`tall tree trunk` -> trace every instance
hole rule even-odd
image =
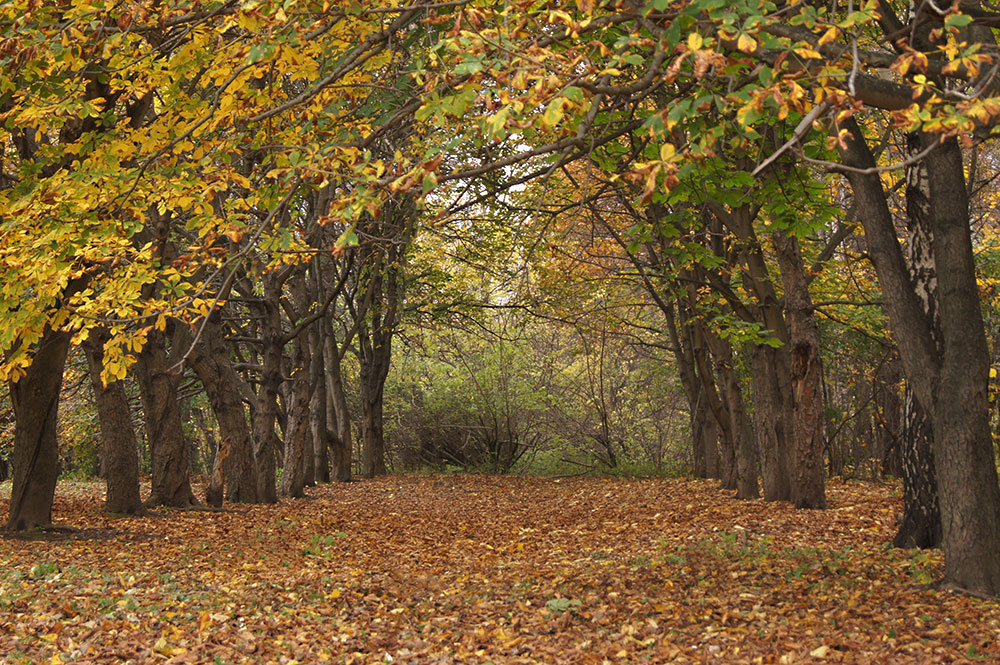
[[[388,358],[384,356],[389,352],[389,348],[375,348],[374,344],[369,344],[364,358],[361,362],[360,390],[361,406],[361,418],[363,449],[363,475],[367,478],[373,478],[378,475],[384,475],[388,472],[385,457],[384,430],[382,409],[384,383],[388,368]]]
[[[716,364],[722,394],[726,403],[726,412],[730,419],[730,429],[733,439],[734,468],[736,499],[757,499],[760,495],[757,445],[750,416],[747,411],[740,384],[734,366],[734,354],[730,343],[713,334],[708,337]]]
[[[57,414],[64,367],[71,339],[71,333],[46,329],[26,374],[17,381],[10,384],[10,393],[15,419],[15,431],[12,457],[13,467],[13,479],[7,530],[18,531],[51,524],[54,494],[58,473]]]
[[[872,390],[874,395],[875,439],[881,462],[881,472],[883,476],[893,476],[898,478],[902,476],[901,435],[901,424],[903,407],[899,392],[900,374],[898,355],[893,351],[890,357],[878,367],[873,380]]]
[[[106,497],[103,510],[108,513],[132,515],[143,514],[143,509],[139,486],[137,442],[134,430],[127,396],[122,381],[115,381],[105,386],[101,378],[104,355],[104,345],[110,336],[105,328],[99,328],[92,330],[83,347],[86,355],[98,413],[102,444],[102,465],[106,487]]]
[[[332,472],[333,479],[339,482],[349,482],[352,476],[352,455],[353,447],[351,419],[342,377],[341,358],[332,331],[328,330],[325,338],[326,386],[328,398],[327,428],[330,445]],[[328,326],[330,321],[325,321],[323,325]]]
[[[177,391],[181,375],[170,371],[171,362],[167,355],[166,338],[162,331],[152,330],[136,363],[140,384],[147,438],[151,452],[152,488],[145,505],[150,506],[162,505],[182,508],[198,505],[190,486],[189,477],[189,454],[187,442],[184,435]]]
[[[305,440],[309,435],[309,418],[308,407],[310,399],[310,386],[308,345],[303,334],[299,334],[293,342],[293,363],[291,393],[288,405],[288,423],[286,427],[282,476],[279,490],[280,496],[298,498],[305,496],[304,491],[306,472],[306,452]]]
[[[754,213],[746,203],[727,212],[720,204],[708,202],[713,214],[739,239],[742,246],[743,262],[742,277],[744,286],[752,293],[756,302],[754,319],[782,343],[780,348],[760,344],[752,350],[752,397],[754,406],[753,419],[758,446],[763,488],[763,498],[768,501],[792,500],[791,460],[794,433],[793,422],[793,401],[789,349],[789,333],[761,244],[753,226]]]
[[[926,158],[930,184],[934,253],[938,283],[942,346],[941,369],[933,396],[932,423],[935,463],[942,520],[942,538],[946,554],[945,580],[959,587],[995,595],[1000,593],[1000,494],[992,436],[989,425],[988,375],[990,358],[981,311],[971,236],[967,193],[961,152],[957,140],[952,137]],[[939,143],[939,136],[925,136],[922,146]]]
[[[228,444],[228,453],[222,463],[222,471],[226,488],[225,499],[231,502],[254,503],[259,501],[257,481],[258,477],[251,433],[243,400],[242,380],[233,368],[221,323],[221,313],[217,310],[204,322],[200,337],[189,356],[189,362],[204,387],[219,425],[220,435]],[[216,455],[223,449],[219,445]]]
[[[687,400],[692,444],[692,470],[695,477],[708,478],[708,458],[710,451],[718,445],[719,435],[718,423],[709,407],[704,385],[699,376],[694,351],[693,331],[683,318],[683,310],[680,303],[676,303],[677,311],[671,301],[661,300],[661,310],[664,315],[675,361],[677,365],[683,389]]]
[[[903,421],[900,456],[902,464],[904,495],[904,516],[893,542],[898,547],[914,547],[931,548],[939,545],[942,532],[933,447],[933,428],[926,411],[908,383],[904,393]],[[908,224],[907,262],[910,272],[911,287],[921,302],[930,325],[935,345],[941,352],[941,325],[937,302],[937,281],[932,220],[930,183],[925,162],[917,162],[907,167],[906,182],[906,201]],[[919,134],[909,132],[907,136],[908,152],[912,157],[921,152]]]
[[[928,404],[934,437],[934,452],[942,521],[942,543],[945,554],[945,583],[980,594],[995,595],[1000,592],[1000,494],[989,426],[988,385],[989,358],[981,312],[971,240],[965,181],[960,149],[955,139],[945,139],[927,158],[938,293],[937,301],[941,324],[941,353],[936,349],[931,322],[910,282],[910,274],[897,238],[879,175],[855,170],[848,172],[872,258],[883,292],[883,299],[899,348],[905,374],[921,404]],[[870,170],[876,163],[856,122],[849,118],[842,124],[848,131],[839,146],[846,165]],[[941,141],[937,136],[927,136],[923,145]]]
[[[328,452],[329,444],[327,437],[327,395],[324,358],[323,329],[323,320],[318,320],[310,327],[308,338],[310,349],[310,371],[311,397],[309,405],[309,422],[313,448],[314,482],[330,483],[330,473]]]
[[[789,473],[788,454],[792,434],[791,419],[792,407],[787,382],[789,373],[780,369],[787,365],[782,349],[757,344],[752,351],[753,377],[752,390],[754,408],[753,421],[758,440],[764,499],[768,501],[791,500],[791,481]]]
[[[825,440],[823,410],[822,367],[818,331],[801,253],[796,238],[783,231],[776,231],[773,236],[784,291],[785,317],[788,330],[792,397],[792,445],[789,450],[790,500],[798,508],[825,508],[824,461]]]
[[[277,398],[282,380],[283,345],[280,312],[278,303],[281,293],[282,280],[273,273],[264,277],[264,292],[259,309],[261,316],[261,346],[262,366],[260,380],[252,414],[252,431],[257,472],[257,495],[260,502],[277,503],[276,473],[277,435],[275,429],[278,410]]]
[[[904,489],[904,514],[898,530],[892,542],[894,546],[905,548],[932,548],[940,545],[941,533],[941,519],[934,468],[933,434],[929,420],[917,402],[912,389],[906,389],[904,396],[901,439],[902,443],[901,455]]]
[[[722,485],[727,489],[733,489],[735,485],[721,473],[725,464],[731,473],[733,467],[734,449],[733,434],[731,430],[731,421],[725,403],[719,394],[710,357],[710,351],[704,324],[693,316],[695,302],[694,289],[689,287],[688,296],[690,305],[687,314],[691,334],[693,355],[698,377],[702,385],[701,397],[715,422],[711,432],[712,440],[704,442],[703,454],[704,464],[704,477],[723,479]]]
[[[309,347],[306,330],[299,330],[292,340],[291,381],[286,394],[287,414],[282,476],[279,491],[281,496],[298,498],[305,496],[304,490],[312,463],[312,450],[307,444],[310,437],[310,418],[308,410],[311,397],[311,377]],[[306,313],[309,303],[305,272],[300,270],[290,280],[294,310],[287,310],[294,329],[296,313]]]

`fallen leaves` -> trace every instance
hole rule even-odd
[[[985,662],[999,659],[1000,615],[996,603],[929,589],[923,582],[940,574],[940,554],[887,549],[900,506],[890,486],[836,483],[829,486],[830,511],[794,511],[789,505],[736,501],[707,481],[587,479],[552,480],[477,476],[395,476],[376,480],[311,488],[314,500],[294,500],[274,506],[238,506],[230,513],[165,513],[143,519],[110,519],[98,513],[100,485],[71,486],[57,496],[56,515],[83,529],[82,536],[59,541],[0,539],[0,650],[10,663],[365,663],[594,663],[677,662],[758,663]]]

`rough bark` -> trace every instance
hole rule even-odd
[[[937,303],[940,314],[942,352],[938,355],[929,318],[910,283],[910,274],[897,238],[879,175],[849,170],[848,174],[883,293],[883,301],[900,350],[904,372],[921,404],[932,405],[929,410],[934,436],[935,466],[939,489],[946,584],[980,594],[996,595],[1000,590],[1000,495],[988,419],[988,351],[980,307],[969,225],[968,206],[960,148],[955,139],[945,139],[927,159],[938,292]],[[843,123],[848,132],[839,150],[846,165],[870,169],[875,163],[858,124],[850,119]],[[939,137],[927,136],[924,141],[939,141]]]
[[[323,321],[316,321],[310,328],[308,335],[310,351],[310,371],[311,397],[309,405],[309,423],[312,442],[314,482],[330,483],[330,473],[328,452],[329,444],[327,437],[327,396],[324,357],[324,347],[322,335]]]
[[[937,547],[940,543],[941,533],[940,514],[933,448],[933,428],[924,409],[908,383],[904,395],[903,423],[900,456],[902,465],[904,494],[904,515],[892,544],[901,547]],[[907,261],[910,272],[911,287],[918,297],[931,327],[931,331],[936,348],[941,351],[941,324],[937,304],[937,283],[932,222],[930,183],[925,162],[918,162],[907,167],[906,180],[906,201],[908,229]],[[920,153],[920,138],[915,132],[907,136],[909,155]]]
[[[282,476],[279,490],[280,496],[297,498],[305,496],[304,491],[308,476],[307,469],[312,463],[312,451],[307,445],[307,441],[310,436],[310,418],[308,409],[311,397],[311,384],[309,346],[305,330],[296,335],[292,341],[293,351],[292,356],[291,385],[289,390]],[[293,277],[292,284],[295,304],[298,312],[305,312],[307,307],[307,299],[304,273]]]
[[[881,472],[883,476],[902,477],[901,440],[901,428],[903,405],[899,392],[900,374],[898,357],[893,350],[891,357],[880,365],[873,380],[872,390],[874,395],[874,428],[876,445],[881,461]]]
[[[128,400],[122,381],[115,381],[105,386],[101,378],[104,361],[104,345],[109,336],[104,328],[92,330],[83,347],[86,355],[98,413],[102,445],[102,466],[106,487],[106,495],[103,511],[115,514],[138,515],[143,513],[139,485],[137,440],[134,432]]]
[[[57,413],[64,368],[71,337],[69,333],[47,329],[44,333],[26,374],[9,386],[15,421],[15,431],[12,457],[13,479],[7,529],[15,532],[51,524],[54,495],[58,472]]]
[[[188,357],[188,361],[204,387],[219,426],[221,438],[227,443],[228,453],[222,466],[226,489],[225,499],[231,502],[248,503],[258,503],[258,476],[252,438],[242,397],[241,380],[233,367],[221,324],[221,314],[216,310],[204,321],[200,337]],[[219,446],[216,455],[223,449]]]
[[[989,421],[988,377],[990,357],[981,310],[971,236],[967,194],[961,151],[955,138],[944,141],[927,159],[931,197],[932,223],[943,351],[931,414],[934,437],[935,464],[942,521],[942,539],[946,555],[945,580],[957,587],[994,595],[1000,593],[1000,488]],[[940,141],[938,136],[925,136],[924,146]]]
[[[673,353],[687,402],[692,443],[692,472],[697,477],[708,477],[708,463],[707,458],[711,450],[717,446],[719,434],[718,425],[704,395],[704,385],[699,376],[693,346],[691,327],[678,320],[683,313],[674,309],[675,304],[661,299],[661,310],[664,315]],[[680,304],[675,305],[680,311]]]
[[[792,500],[791,459],[791,448],[793,441],[793,407],[790,360],[788,351],[789,335],[780,302],[770,274],[760,241],[753,227],[753,211],[746,205],[727,211],[717,204],[711,204],[713,213],[742,243],[742,276],[744,285],[753,295],[755,302],[754,320],[762,324],[783,346],[777,348],[766,345],[755,346],[751,357],[752,375],[753,422],[758,447],[764,499],[769,501]]]
[[[352,453],[353,447],[351,419],[343,381],[341,365],[341,356],[332,331],[328,331],[324,345],[325,351],[327,400],[327,435],[330,441],[331,462],[333,479],[339,482],[349,482],[352,476]]]
[[[919,406],[912,391],[907,389],[904,394],[901,440],[901,461],[904,489],[904,513],[898,530],[892,542],[895,547],[910,548],[932,548],[940,545],[941,533],[941,519],[934,468],[933,433],[925,411]]]
[[[757,434],[763,491],[763,498],[768,501],[791,500],[791,482],[788,466],[788,452],[792,435],[791,418],[792,406],[787,387],[788,373],[778,369],[786,363],[780,349],[764,345],[757,345],[752,352],[752,364],[753,370],[752,393],[754,409],[753,414],[754,429]]]
[[[377,350],[369,347],[366,357],[362,362],[360,395],[361,399],[361,433],[363,444],[363,474],[367,479],[388,473],[385,455],[384,426],[382,409],[384,382],[388,370],[389,350],[387,345]]]
[[[145,345],[137,360],[136,367],[140,384],[147,439],[150,448],[152,479],[151,493],[145,502],[148,507],[161,505],[181,508],[199,505],[191,489],[189,478],[189,450],[184,434],[177,392],[181,377],[180,372],[171,371],[171,362],[166,350],[166,337],[162,331],[154,330],[149,333]]]
[[[721,391],[726,403],[726,412],[730,420],[730,428],[733,438],[736,499],[754,499],[759,497],[759,470],[757,448],[752,421],[747,411],[740,383],[734,367],[734,356],[731,344],[715,335],[710,335],[709,340],[715,360]]]
[[[272,273],[264,277],[264,296],[256,306],[261,320],[261,354],[262,366],[259,383],[252,414],[252,431],[254,446],[254,456],[257,468],[257,496],[261,503],[277,503],[276,470],[276,460],[278,441],[275,429],[278,411],[277,399],[282,380],[283,343],[281,325],[281,317],[278,303],[283,282],[281,277]]]
[[[735,488],[734,468],[734,443],[731,422],[725,403],[719,394],[711,361],[707,334],[702,323],[689,317],[688,326],[690,327],[694,359],[698,377],[702,385],[700,395],[714,422],[711,434],[712,440],[703,442],[702,454],[704,462],[703,477],[721,479],[723,488],[730,489]],[[693,289],[689,287],[688,294],[692,309],[694,296]],[[727,472],[723,473],[724,467]]]
[[[788,328],[788,348],[792,403],[792,445],[789,450],[790,500],[798,508],[825,508],[824,460],[825,440],[823,410],[822,367],[818,330],[806,279],[804,262],[796,238],[783,231],[776,231],[773,236],[784,293],[785,320]]]

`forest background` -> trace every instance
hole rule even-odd
[[[823,509],[828,476],[902,476],[905,500],[897,544],[944,547],[946,584],[981,596],[1000,593],[1000,500],[993,433],[1000,425],[990,388],[997,330],[995,160],[991,138],[998,111],[996,15],[978,5],[920,3],[911,14],[887,0],[830,5],[741,2],[423,2],[372,7],[350,2],[52,3],[24,0],[0,7],[0,148],[0,375],[8,384],[6,446],[12,482],[8,528],[49,527],[58,474],[105,474],[109,512],[134,514],[157,505],[195,507],[190,473],[209,474],[206,504],[275,502],[315,483],[424,467],[545,473],[640,472],[714,477],[739,496]],[[140,501],[139,473],[150,474],[149,496]]]

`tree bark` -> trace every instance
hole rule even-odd
[[[699,376],[693,347],[694,343],[692,330],[683,318],[680,302],[676,304],[677,312],[672,302],[661,299],[661,310],[664,315],[671,344],[684,392],[687,400],[692,444],[692,470],[695,477],[708,478],[708,458],[710,451],[718,445],[719,435],[718,424],[707,402],[704,385]]]
[[[367,358],[362,361],[360,398],[361,396],[361,418],[363,449],[363,475],[368,478],[387,474],[385,455],[383,413],[382,412],[384,383],[388,368],[388,348],[376,349],[369,346]]]
[[[282,476],[279,492],[283,497],[300,498],[305,496],[304,489],[308,476],[308,468],[312,462],[312,450],[306,445],[310,434],[309,404],[311,399],[311,382],[309,347],[306,331],[302,330],[292,340],[293,346],[290,393],[287,403],[287,425],[285,429],[284,454]],[[296,310],[303,313],[308,309],[304,271],[293,277],[291,284]]]
[[[145,502],[147,507],[162,505],[181,508],[199,505],[191,490],[189,478],[189,450],[184,434],[177,391],[182,375],[170,371],[171,363],[166,351],[166,337],[162,331],[154,330],[148,334],[146,344],[139,355],[136,366],[140,384],[147,438],[151,453],[152,486],[150,495]]]
[[[911,386],[907,384],[904,394],[903,423],[900,454],[903,474],[904,500],[904,516],[893,542],[894,546],[927,548],[939,546],[941,537],[941,519],[933,447],[933,429],[924,406],[919,403]],[[941,323],[937,305],[937,282],[932,219],[930,184],[926,162],[918,162],[907,167],[906,180],[906,201],[908,228],[907,261],[910,272],[911,287],[922,303],[924,312],[930,323],[935,347],[941,352]],[[921,151],[919,134],[909,133],[907,137],[908,152],[912,157]]]
[[[798,508],[825,509],[824,460],[825,440],[823,411],[822,362],[820,354],[819,335],[805,273],[805,268],[797,239],[784,231],[776,231],[772,236],[777,256],[784,293],[785,319],[788,330],[788,347],[792,400],[792,445],[789,450],[790,500]]]
[[[217,310],[204,322],[200,337],[187,359],[203,385],[219,425],[221,438],[228,443],[228,454],[223,461],[222,470],[226,490],[225,497],[227,501],[241,503],[255,503],[259,501],[257,480],[258,475],[252,437],[242,396],[241,381],[231,362],[221,323],[221,313]]]
[[[330,442],[332,473],[333,479],[339,482],[349,482],[352,476],[352,453],[353,447],[351,419],[342,377],[341,356],[332,331],[328,330],[325,340],[326,382],[328,399],[327,406],[327,431]],[[330,325],[327,320],[323,325]]]
[[[101,378],[104,361],[104,345],[109,338],[108,331],[102,327],[91,331],[83,347],[87,359],[100,425],[102,445],[102,465],[106,487],[106,496],[103,511],[114,514],[139,515],[143,513],[139,485],[137,440],[134,432],[128,400],[122,381],[115,381],[105,386]]]
[[[942,543],[945,554],[945,584],[984,595],[1000,594],[1000,495],[988,419],[988,352],[980,307],[969,225],[967,194],[960,149],[955,139],[945,139],[927,159],[938,292],[937,302],[941,324],[941,354],[937,352],[931,322],[910,282],[910,276],[895,231],[880,178],[876,173],[848,172],[869,246],[869,253],[879,278],[883,299],[899,348],[905,374],[921,404],[928,404],[934,437],[934,452],[942,521]],[[858,124],[850,118],[843,123],[848,132],[840,147],[842,159],[849,166],[866,169],[876,165]],[[923,145],[940,138],[927,136]]]
[[[20,531],[51,524],[54,495],[58,471],[57,413],[65,363],[71,339],[71,333],[46,329],[25,375],[10,385],[10,394],[15,417],[15,431],[12,457],[13,479],[7,530]]]
[[[929,420],[917,402],[912,390],[906,389],[904,396],[901,439],[901,460],[904,490],[904,514],[898,530],[892,541],[894,547],[909,548],[933,548],[939,546],[941,539],[941,520],[934,466],[933,434]]]
[[[330,473],[328,452],[329,444],[327,437],[327,397],[322,329],[323,321],[318,319],[310,328],[308,335],[310,350],[310,371],[311,397],[309,405],[309,422],[313,451],[314,482],[330,483]]]
[[[734,366],[734,356],[731,344],[716,335],[709,335],[709,340],[715,360],[722,394],[726,403],[726,412],[730,419],[730,428],[733,438],[736,498],[748,500],[758,498],[760,494],[759,483],[759,471],[757,447],[751,419],[747,411],[740,384]]]
[[[988,378],[990,358],[980,304],[970,227],[967,193],[961,152],[956,138],[944,141],[927,159],[932,207],[932,224],[943,350],[932,410],[935,464],[939,492],[945,560],[945,581],[958,587],[993,595],[1000,593],[1000,488],[989,421]],[[927,146],[940,140],[938,136],[925,136],[922,145]]]
[[[283,280],[281,276],[272,273],[264,276],[264,292],[258,310],[261,320],[261,346],[262,366],[260,380],[252,414],[252,432],[254,444],[254,453],[257,469],[257,496],[261,503],[277,503],[276,470],[276,460],[278,441],[275,429],[278,410],[277,398],[282,380],[283,345],[279,304]]]
[[[291,393],[288,408],[288,425],[285,431],[285,441],[282,476],[279,490],[280,496],[298,498],[305,496],[304,489],[306,478],[306,452],[305,440],[309,435],[309,419],[308,406],[310,399],[310,385],[308,347],[304,335],[300,334],[293,342],[293,361]]]

